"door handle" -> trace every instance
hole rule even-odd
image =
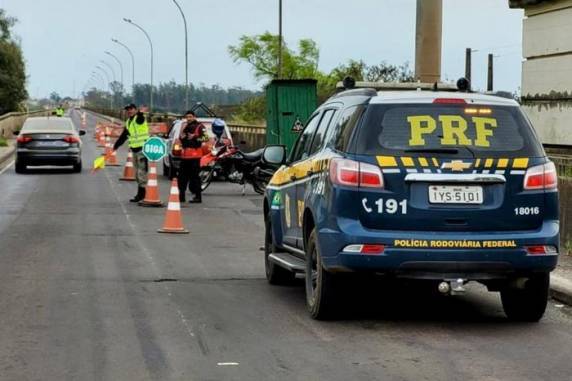
[[[290,178],[291,181],[296,181],[297,179],[298,178],[294,175],[293,174]]]

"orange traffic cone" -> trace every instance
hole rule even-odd
[[[181,207],[179,199],[179,194],[178,183],[176,178],[174,178],[171,185],[171,189],[166,213],[164,223],[162,228],[158,230],[159,233],[182,234],[187,234],[190,232],[186,229],[185,229],[182,222]]]
[[[117,152],[113,150],[113,146],[111,142],[109,137],[107,137],[107,141],[105,153],[106,161],[106,166],[120,166],[117,159],[116,153]]]
[[[136,180],[133,162],[133,155],[131,151],[129,151],[126,163],[124,167],[123,176],[123,177],[119,179],[122,181],[134,181]]]
[[[98,147],[105,147],[106,141],[104,131],[100,129],[97,136],[98,143]]]
[[[157,175],[157,169],[156,162],[151,161],[149,164],[149,169],[148,178],[145,195],[145,199],[139,202],[139,206],[156,207],[162,207],[163,205],[160,198],[159,191]]]

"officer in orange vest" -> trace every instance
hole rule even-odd
[[[202,194],[200,175],[200,160],[203,156],[202,145],[209,140],[205,126],[196,119],[196,114],[192,111],[188,111],[185,115],[186,123],[182,128],[181,133],[179,138],[181,142],[182,148],[181,162],[178,175],[179,197],[181,202],[185,202],[185,195],[187,184],[193,196],[189,203],[202,203]]]

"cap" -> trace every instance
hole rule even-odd
[[[134,109],[132,108],[137,109],[137,106],[133,103],[131,103],[129,104],[124,107],[124,110],[132,109]]]

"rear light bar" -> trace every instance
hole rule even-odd
[[[541,165],[529,168],[526,173],[524,180],[524,190],[549,190],[556,189],[558,184],[557,175],[555,166],[553,162],[548,162],[548,163]]]
[[[383,188],[384,184],[383,175],[381,170],[378,166],[346,159],[338,159],[333,159],[330,168],[330,176],[331,180],[334,184],[346,186],[372,188]]]
[[[432,102],[435,104],[467,104],[467,103],[464,99],[458,98],[437,98]]]
[[[79,137],[78,137],[74,135],[68,135],[62,139],[64,140],[64,141],[71,144],[75,143],[79,143],[80,141]]]
[[[32,141],[33,140],[32,137],[31,137],[27,135],[19,135],[17,139],[17,143],[24,143],[24,144]]]
[[[350,245],[345,247],[343,251],[347,253],[351,253],[369,255],[376,255],[381,254],[385,251],[385,246],[380,244],[358,244],[354,245]]]
[[[557,248],[553,246],[540,245],[537,245],[533,246],[526,246],[525,248],[528,254],[531,255],[554,255],[558,254]]]

